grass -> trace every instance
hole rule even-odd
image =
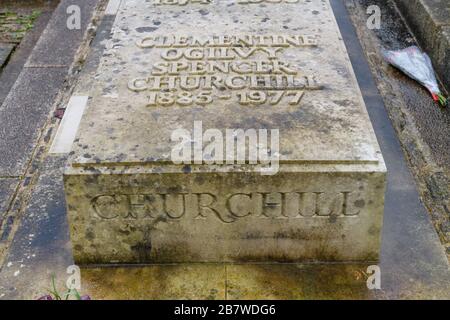
[[[34,10],[29,14],[25,14],[9,11],[0,12],[0,41],[7,42],[12,42],[17,43],[21,41],[26,33],[28,31],[33,28],[36,19],[40,16],[41,12],[38,10]]]

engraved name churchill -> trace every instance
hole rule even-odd
[[[244,218],[250,217],[280,219],[318,218],[323,217],[355,217],[359,215],[361,209],[355,206],[358,201],[356,193],[350,192],[329,193],[325,192],[278,192],[266,193],[257,192],[253,193],[234,193],[223,197],[210,193],[188,193],[164,194],[160,193],[140,194],[101,195],[92,199],[92,206],[97,217],[103,219],[155,219],[162,216],[171,219],[176,220],[184,218],[203,219],[214,217],[225,223],[231,223]]]

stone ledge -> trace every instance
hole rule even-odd
[[[424,49],[431,57],[436,70],[447,90],[450,90],[450,74],[448,71],[450,67],[450,7],[447,1],[425,0],[392,0],[394,1]]]
[[[15,46],[15,45],[7,43],[0,43],[0,70],[7,61],[13,50]]]

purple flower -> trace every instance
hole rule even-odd
[[[81,297],[81,300],[91,300],[91,297],[89,295],[85,295]]]
[[[52,296],[48,295],[45,295],[41,297],[36,300],[47,300],[49,301],[54,300]]]

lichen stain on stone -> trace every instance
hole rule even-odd
[[[358,208],[364,208],[365,206],[365,201],[363,199],[359,199],[361,200],[358,200],[354,202],[354,206]]]
[[[159,29],[156,27],[140,27],[135,30],[139,33],[153,32]]]
[[[367,267],[363,265],[315,265],[240,265],[228,267],[228,298],[233,299],[340,299],[367,299],[371,298],[371,294],[366,286],[364,273]]]
[[[87,268],[82,270],[84,286],[87,292],[95,299],[200,299],[204,300],[221,299],[225,298],[225,269],[223,266],[207,265],[164,265],[162,266],[108,268]]]

